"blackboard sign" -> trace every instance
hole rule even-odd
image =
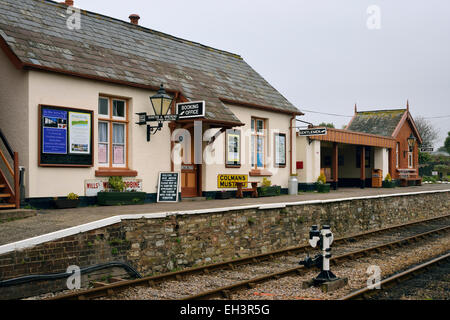
[[[162,172],[159,176],[159,182],[158,189],[157,202],[178,202],[179,186],[179,173],[171,172]]]
[[[39,105],[39,166],[64,167],[93,167],[93,111],[69,108],[43,105]]]

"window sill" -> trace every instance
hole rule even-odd
[[[97,177],[108,177],[112,176],[131,177],[135,177],[138,175],[137,171],[127,169],[105,168],[104,169],[100,168],[99,170],[96,170],[95,175]]]
[[[255,170],[251,170],[249,173],[250,176],[259,177],[271,177],[273,174],[269,171],[265,169],[257,169],[259,170],[253,169]]]

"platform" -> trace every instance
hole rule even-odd
[[[257,206],[263,206],[267,209],[289,203],[306,203],[317,200],[335,200],[386,195],[445,190],[450,191],[450,184],[426,185],[422,186],[390,189],[372,189],[344,188],[328,193],[302,193],[298,195],[261,198],[253,199],[254,198],[200,201],[164,204],[151,204],[132,206],[102,207],[90,207],[60,210],[38,210],[36,215],[23,219],[0,223],[0,246],[11,243],[91,223],[118,216],[142,214],[173,213],[200,213],[217,212],[223,208],[236,210],[240,207]]]

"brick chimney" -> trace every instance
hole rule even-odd
[[[129,17],[131,23],[137,25],[139,25],[139,21],[140,17],[138,14],[131,14]]]

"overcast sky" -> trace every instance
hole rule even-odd
[[[140,24],[146,27],[206,45],[238,54],[291,102],[306,114],[302,119],[313,123],[332,122],[339,128],[348,123],[354,112],[356,102],[359,110],[404,108],[409,98],[412,117],[424,116],[430,119],[440,132],[439,140],[435,147],[442,146],[450,126],[450,2],[445,0],[318,0],[314,1],[292,0],[171,0],[155,1],[133,0],[75,0],[76,7],[128,21],[129,14],[136,13],[141,16]],[[348,117],[323,115],[303,110],[343,115]],[[374,4],[379,12],[367,9]]]

